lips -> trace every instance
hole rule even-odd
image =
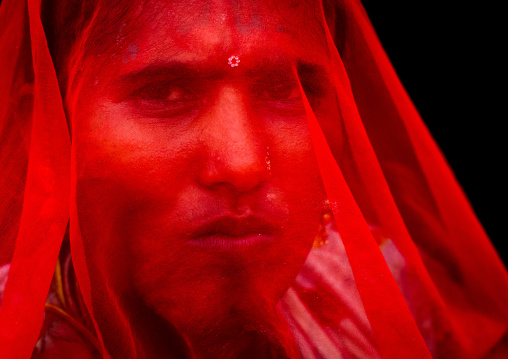
[[[191,239],[194,244],[201,246],[216,247],[226,249],[231,249],[244,247],[263,242],[273,240],[280,228],[273,223],[260,217],[252,216],[244,217],[225,216],[211,220],[197,226],[191,233]]]

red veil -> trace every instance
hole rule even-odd
[[[112,91],[120,94],[97,112],[89,111],[85,101],[101,94],[101,83],[117,76],[117,68],[109,70],[108,63],[129,66],[165,49],[160,38],[154,43],[134,19],[146,17],[146,29],[165,13],[169,24],[181,21],[179,46],[199,55],[199,46],[189,46],[184,41],[195,29],[176,15],[184,5],[165,12],[157,1],[140,1],[144,6],[125,5],[120,1],[28,1],[4,0],[0,8],[0,184],[0,263],[6,282],[0,309],[0,357],[29,358],[37,344],[48,335],[48,291],[59,271],[58,257],[70,242],[70,257],[86,318],[65,314],[74,328],[79,327],[83,342],[95,344],[104,357],[234,357],[261,356],[247,342],[269,342],[266,356],[314,358],[455,358],[505,357],[508,353],[506,334],[508,326],[508,275],[442,155],[400,83],[359,0],[309,2],[264,6],[257,13],[237,0],[220,5],[227,15],[222,19],[213,2],[191,2],[197,11],[192,26],[221,28],[228,20],[236,30],[233,40],[261,46],[318,61],[323,68],[272,58],[259,60],[241,52],[224,52],[225,57],[206,56],[207,68],[180,67],[172,81],[180,86],[164,99],[183,96],[176,109],[153,107],[162,83],[132,87],[140,77],[124,76]],[[177,147],[191,124],[162,124],[155,117],[183,118],[181,113],[193,114],[197,99],[181,93],[192,81],[193,93],[220,86],[231,110],[235,105],[237,90],[249,82],[249,93],[258,94],[261,101],[230,118],[257,118],[259,108],[270,107],[269,135],[285,133],[263,148],[264,167],[240,178],[229,168],[225,178],[215,169],[229,153],[238,167],[250,158],[243,145],[267,135],[254,125],[240,143],[230,137],[228,153],[222,154],[222,122],[208,122],[189,140],[203,151],[214,146],[213,168],[199,177],[201,189],[171,198],[183,181],[187,174],[204,166],[199,155],[175,168],[160,145],[172,142],[179,150],[170,155],[190,158],[188,145]],[[188,215],[220,209],[225,197],[242,203],[259,216],[245,219],[228,215],[196,228],[199,243],[191,254],[169,244],[177,232],[195,231],[183,218],[199,221],[201,217]],[[151,119],[118,132],[131,142],[108,142],[109,127],[91,133],[80,121],[125,110],[128,102],[137,104],[132,111],[149,110]],[[280,118],[304,117],[306,132],[312,148],[312,160],[301,161],[297,154],[305,145],[292,146],[291,140],[303,126],[299,121],[281,123]],[[285,245],[279,252],[249,241],[253,230],[269,242],[272,237]],[[254,192],[266,189],[266,198],[294,198],[295,205],[264,205]],[[137,142],[149,126],[158,130],[149,143],[158,146],[155,152]],[[318,233],[301,242],[284,240],[308,232],[314,222]],[[227,137],[246,128],[226,120]],[[173,202],[194,196],[198,199],[180,210]],[[287,47],[277,36],[298,38],[299,44]],[[226,236],[249,239],[226,244],[220,238]],[[189,305],[164,309],[167,303],[180,303],[183,297]],[[255,38],[272,27],[275,38]],[[150,68],[143,73],[159,78],[162,70]],[[171,282],[188,284],[171,293]],[[224,119],[234,111],[217,107]],[[99,154],[95,138],[109,152]],[[275,282],[288,283],[282,292]],[[170,25],[166,35],[177,37]],[[172,213],[161,220],[156,213]]]

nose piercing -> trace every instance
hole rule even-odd
[[[239,65],[240,61],[239,57],[234,55],[228,58],[228,64],[232,67],[237,67]]]
[[[270,174],[271,172],[271,162],[270,158],[269,147],[267,147],[266,157],[265,158],[265,162],[267,166],[267,170]]]

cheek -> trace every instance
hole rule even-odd
[[[318,166],[305,117],[299,122],[277,128],[271,133],[278,134],[272,139],[273,147],[271,154],[272,169],[274,185],[279,188],[288,208],[289,218],[284,241],[279,242],[270,265],[274,268],[281,263],[289,263],[294,264],[293,270],[288,272],[296,275],[296,272],[303,263],[311,247],[317,233],[326,198],[326,194]]]
[[[145,123],[130,118],[128,111],[124,111],[121,106],[101,106],[76,119],[78,124],[75,131],[76,136],[73,140],[75,145],[78,175],[80,179],[95,180],[115,183],[128,195],[145,200],[152,198],[156,200],[168,200],[182,190],[183,184],[191,182],[195,176],[195,169],[191,164],[195,163],[197,141],[191,136],[175,136],[162,124]]]
[[[273,149],[270,149],[268,157],[270,161],[274,181],[280,181],[280,187],[285,191],[288,196],[295,197],[302,197],[306,199],[306,203],[313,198],[322,202],[325,198],[324,190],[308,127],[306,118],[295,120],[295,123],[287,123],[273,128],[271,132],[275,136],[272,136]]]
[[[92,252],[96,251],[107,260],[109,254],[116,253],[118,247],[129,252],[124,255],[131,259],[139,258],[141,262],[157,253],[174,253],[177,248],[167,248],[167,237],[172,233],[168,219],[175,218],[170,214],[180,200],[181,195],[194,181],[193,158],[195,144],[183,138],[169,135],[159,127],[145,123],[137,123],[122,112],[105,106],[94,108],[81,106],[82,110],[75,118],[73,145],[76,153],[78,218],[83,232],[83,237]],[[166,243],[165,252],[157,247],[157,241],[148,240],[155,237],[161,239]]]

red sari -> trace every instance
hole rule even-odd
[[[0,8],[0,116],[1,160],[0,263],[6,282],[0,309],[0,357],[12,358],[65,355],[111,358],[176,357],[379,358],[500,358],[507,355],[508,302],[508,275],[447,164],[403,88],[381,46],[359,0],[292,3],[197,1],[183,4],[158,1],[123,2],[26,1],[4,0]],[[61,283],[76,283],[78,287],[62,292]],[[55,328],[66,335],[55,340]],[[62,281],[62,262],[68,269]]]

